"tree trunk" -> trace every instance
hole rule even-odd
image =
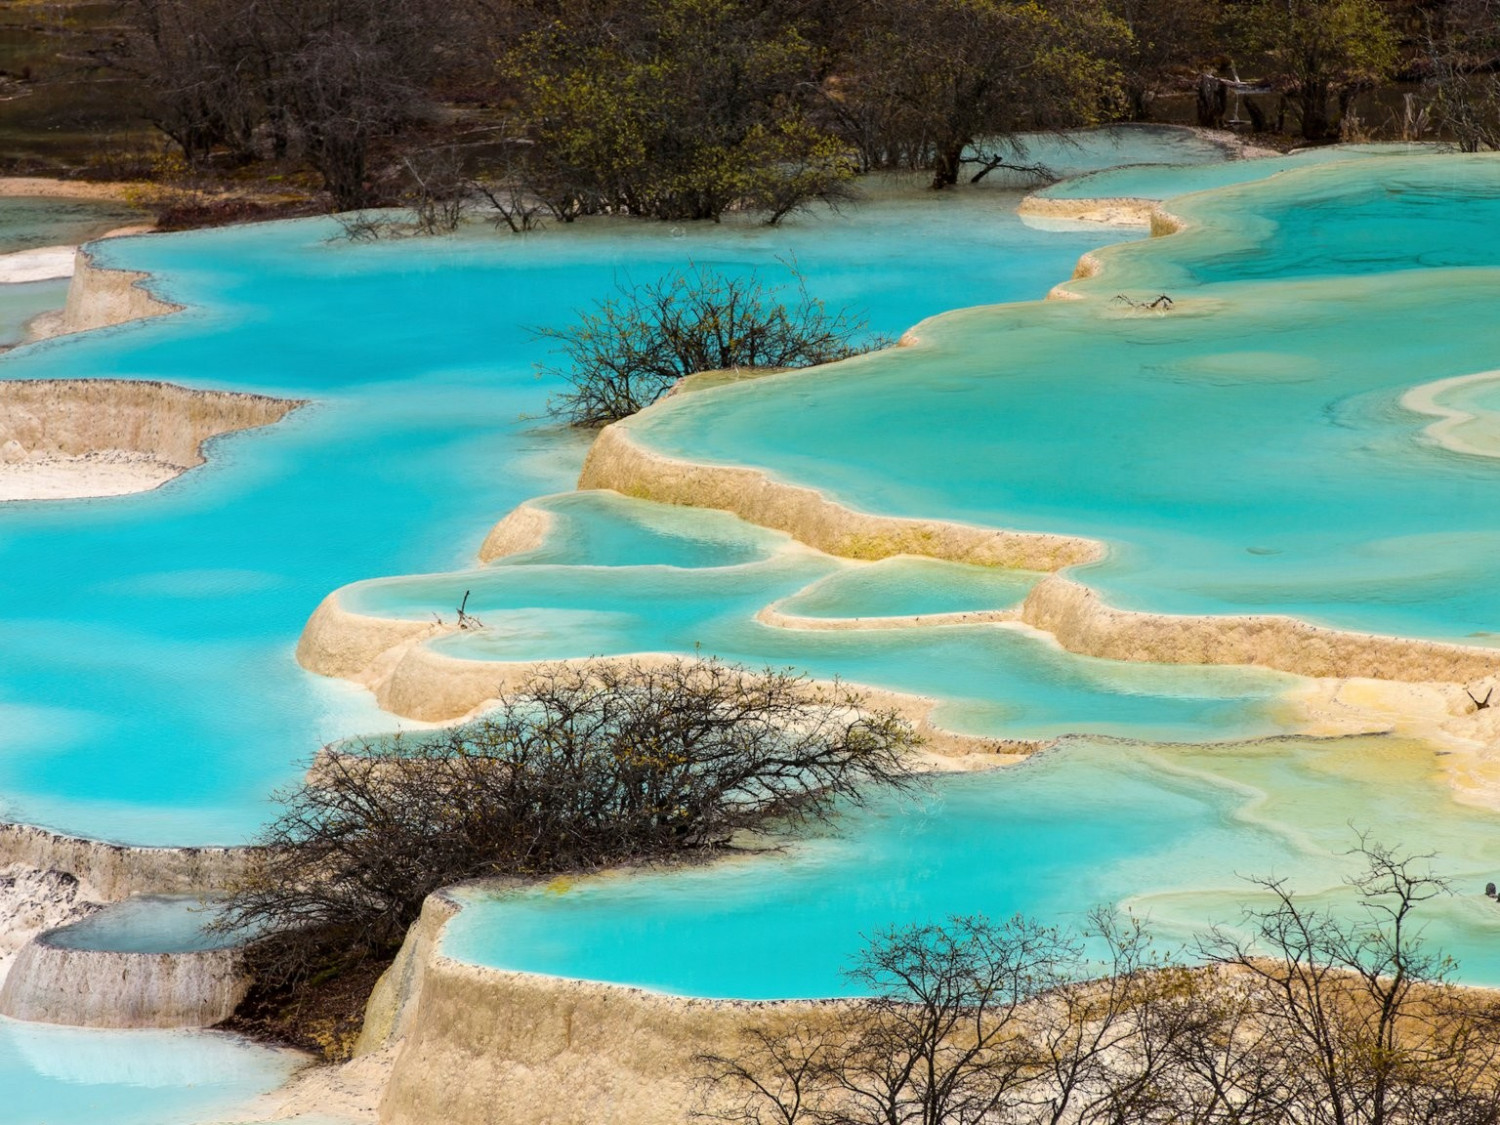
[[[934,157],[932,188],[938,190],[953,186],[957,183],[962,161],[963,152],[966,147],[966,143],[959,143],[939,146]]]
[[[1198,125],[1204,128],[1222,128],[1227,105],[1227,89],[1223,81],[1205,73],[1200,78],[1197,89],[1196,109]]]
[[[1330,128],[1328,112],[1328,98],[1329,94],[1326,83],[1310,82],[1304,85],[1301,92],[1301,131],[1303,139],[1312,140],[1321,140],[1328,135]]]

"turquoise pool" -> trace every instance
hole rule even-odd
[[[631,984],[681,994],[727,998],[817,997],[848,994],[853,986],[840,975],[868,936],[886,926],[979,912],[1003,919],[1019,911],[1058,924],[1080,924],[1095,904],[1120,904],[1146,919],[1165,949],[1177,947],[1210,921],[1234,927],[1254,897],[1240,876],[1282,874],[1313,901],[1340,905],[1356,827],[1373,830],[1387,843],[1439,854],[1438,869],[1453,879],[1456,893],[1424,910],[1426,937],[1458,958],[1464,980],[1500,985],[1500,907],[1481,893],[1500,866],[1500,838],[1493,815],[1453,805],[1429,748],[1391,738],[1321,741],[1271,741],[1248,747],[1149,747],[1080,740],[1001,773],[938,776],[928,794],[912,801],[883,799],[843,815],[836,833],[793,843],[781,855],[734,858],[694,870],[602,876],[497,896],[466,891],[464,908],[446,928],[442,948],[449,956],[501,968]]]
[[[418,620],[447,616],[463,599],[487,628],[444,636],[430,643],[436,651],[464,659],[515,663],[646,652],[709,653],[751,665],[789,665],[820,677],[938,698],[937,720],[948,729],[990,737],[1037,738],[1089,731],[1151,740],[1212,741],[1286,733],[1296,721],[1281,699],[1296,678],[1253,669],[1142,665],[1073,656],[1030,629],[982,624],[839,630],[787,628],[760,619],[761,610],[778,605],[784,613],[853,620],[1009,608],[1023,597],[1033,577],[915,559],[869,564],[833,559],[725,515],[627,500],[610,493],[578,493],[537,503],[563,515],[539,550],[480,570],[370,581],[343,589],[339,604],[361,615]]]
[[[977,302],[1040,296],[1101,234],[1031,231],[1014,214],[1019,192],[1002,187],[944,198],[890,184],[844,216],[816,216],[776,230],[737,224],[669,229],[645,223],[599,223],[517,239],[480,232],[462,239],[357,245],[332,240],[333,223],[308,221],[109,241],[98,248],[103,263],[151,271],[157,291],[189,306],[181,315],[19,349],[0,359],[0,378],[120,376],[311,398],[314,404],[274,428],[216,440],[209,464],[152,493],[108,501],[0,505],[0,815],[90,835],[151,844],[243,841],[268,814],[270,790],[291,779],[322,741],[392,725],[361,690],[304,674],[290,658],[301,625],[328,591],[365,577],[467,566],[489,524],[525,498],[571,487],[586,443],[539,420],[549,389],[533,376],[542,349],[522,327],[559,322],[622,279],[698,262],[728,269],[774,268],[794,254],[817,295],[868,309],[873,330],[894,335],[924,316]],[[1223,159],[1214,146],[1158,131],[1100,133],[1061,155],[1094,166],[1124,157]]]
[[[246,939],[243,933],[218,934],[205,930],[219,916],[212,902],[206,902],[194,896],[138,895],[106,907],[78,921],[48,933],[45,940],[48,945],[73,950],[95,950],[126,953],[175,954],[221,949],[243,944]]]
[[[1500,158],[1443,156],[1326,163],[1255,183],[1173,201],[1193,229],[1178,236],[1116,247],[1100,255],[1106,273],[1073,287],[1096,298],[967,310],[922,325],[923,345],[853,360],[818,372],[679,397],[631,421],[637,440],[672,457],[761,467],[783,481],[811,485],[860,510],[1091,536],[1109,544],[1109,558],[1076,574],[1123,608],[1202,613],[1280,612],[1352,629],[1487,642],[1500,627],[1500,462],[1441,448],[1425,432],[1432,419],[1400,405],[1414,385],[1496,368],[1497,344],[1487,327],[1500,292]],[[1169,315],[1135,312],[1111,298],[1120,292],[1140,298],[1168,292],[1178,303]]]
[[[24,1023],[0,1018],[0,1080],[6,1125],[185,1125],[230,1120],[248,1103],[280,1086],[303,1060],[298,1054],[256,1046],[234,1037],[203,1032],[97,1031]]]
[[[1167,196],[1236,179],[1252,181],[1172,202],[1194,229],[1149,243],[1110,231],[1028,229],[1010,186],[939,198],[886,183],[859,209],[778,229],[601,223],[519,239],[488,236],[352,247],[316,221],[118,241],[100,249],[104,263],[150,271],[160,294],[189,306],[177,316],[21,349],[0,360],[0,377],[130,376],[312,399],[280,426],[216,441],[209,464],[151,494],[107,501],[0,505],[0,813],[90,835],[150,843],[239,842],[270,814],[269,792],[297,775],[318,743],[399,725],[357,687],[303,674],[291,658],[301,624],[331,589],[355,612],[413,620],[450,615],[464,595],[487,628],[433,641],[440,653],[506,663],[603,653],[704,651],[934,697],[944,726],[997,737],[1085,736],[1010,773],[938,778],[924,801],[850,811],[834,834],[708,869],[604,878],[470,905],[448,935],[449,953],[488,964],[718,996],[824,995],[844,988],[837,971],[871,928],[960,909],[1072,918],[1101,900],[1147,910],[1170,939],[1235,913],[1246,896],[1235,872],[1285,871],[1334,896],[1351,821],[1438,855],[1464,892],[1433,915],[1434,932],[1464,960],[1466,979],[1500,982],[1494,905],[1472,893],[1500,866],[1494,815],[1454,805],[1430,747],[1394,739],[1299,742],[1285,696],[1294,678],[1246,669],[1154,666],[1082,659],[1017,626],[873,622],[1014,607],[1036,578],[907,559],[869,565],[834,559],[728,517],[585,494],[541,499],[554,530],[535,550],[477,569],[471,563],[489,524],[522,501],[570,488],[586,442],[546,425],[530,325],[555,323],[617,283],[694,261],[739,271],[794,255],[816,294],[869,309],[873,330],[894,336],[924,317],[997,300],[922,323],[921,344],[820,370],[680,396],[631,424],[640,441],[673,455],[760,467],[871,511],[1097,536],[1111,553],[1077,575],[1124,607],[1203,612],[1281,611],[1352,627],[1478,640],[1500,630],[1497,461],[1440,447],[1401,398],[1413,385],[1500,368],[1483,324],[1500,291],[1500,162],[1370,152],[1255,167],[1180,133],[1121,131],[1049,156],[1080,171],[1125,162]],[[1034,302],[1097,242],[1121,239],[1082,302]],[[1170,315],[1139,314],[1108,298],[1116,292],[1177,297]],[[1496,389],[1477,381],[1452,394],[1482,415]]]

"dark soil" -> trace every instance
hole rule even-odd
[[[218,1025],[218,1029],[239,1033],[255,1040],[307,1051],[330,1063],[349,1059],[362,1027],[365,1005],[375,984],[390,962],[372,958],[322,978],[316,977],[295,987],[262,988],[255,986],[231,1018]]]

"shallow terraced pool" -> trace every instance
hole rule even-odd
[[[437,655],[496,665],[603,654],[704,652],[936,699],[939,724],[971,735],[1064,742],[1011,771],[938,777],[922,799],[848,811],[833,833],[697,870],[620,875],[471,900],[444,938],[447,953],[484,964],[723,997],[809,996],[842,992],[841,969],[864,935],[885,924],[979,910],[1067,920],[1104,901],[1146,912],[1169,941],[1235,917],[1248,898],[1237,874],[1285,872],[1334,902],[1353,824],[1436,856],[1462,892],[1432,912],[1432,933],[1461,958],[1466,979],[1500,984],[1500,909],[1474,892],[1500,868],[1496,814],[1456,804],[1433,746],[1394,736],[1321,741],[1299,736],[1298,677],[1255,669],[1109,661],[1074,655],[1008,617],[1041,577],[925,559],[840,560],[729,516],[571,489],[587,440],[548,425],[533,325],[556,324],[614,286],[693,262],[740,272],[794,256],[816,295],[868,309],[873,330],[895,337],[920,320],[917,343],[827,368],[680,395],[629,424],[634,441],[672,457],[757,468],[866,512],[1085,536],[1107,544],[1104,560],[1070,572],[1119,607],[1178,613],[1279,612],[1341,627],[1486,643],[1500,631],[1500,441],[1495,441],[1500,343],[1486,327],[1500,290],[1500,161],[1382,148],[1241,164],[1178,131],[1098,133],[1047,158],[1086,176],[1048,194],[1169,199],[1192,228],[1172,238],[1016,217],[1020,192],[1003,184],[942,198],[886,183],[861,208],[776,229],[599,223],[517,239],[476,231],[458,239],[357,246],[334,240],[331,223],[301,222],[109,242],[102,263],[151,272],[155,291],[188,307],[179,315],[17,350],[0,361],[0,378],[144,377],[312,400],[279,425],[214,441],[208,464],[151,493],[112,500],[0,505],[0,814],[104,839],[170,844],[241,843],[271,814],[270,796],[327,740],[423,725],[381,712],[365,689],[302,672],[292,655],[302,625],[331,590],[344,611],[407,622],[449,617],[462,599],[486,627],[428,641]],[[541,542],[483,568],[473,561],[489,525],[526,500],[551,523]],[[47,1098],[56,1065],[30,1055],[55,1040],[0,1024],[0,1058]],[[1039,301],[1102,241],[1104,275],[1072,283],[1084,301]],[[1176,300],[1166,314],[1133,310],[1114,293]],[[281,1064],[242,1053],[248,1090]],[[138,1061],[149,1040],[104,1039],[101,1049]],[[228,1040],[203,1039],[184,1051],[227,1051]]]

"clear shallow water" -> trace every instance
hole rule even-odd
[[[51,246],[79,244],[102,235],[110,230],[142,221],[145,217],[143,212],[118,203],[49,198],[0,197],[0,254]],[[4,300],[5,288],[0,286],[0,300]]]
[[[0,376],[127,375],[311,397],[316,403],[277,428],[217,442],[213,463],[157,493],[121,501],[0,508],[0,789],[16,817],[150,843],[242,840],[268,812],[263,797],[325,739],[392,726],[360,692],[300,674],[289,655],[301,623],[327,590],[369,575],[465,566],[490,521],[527,496],[567,487],[582,448],[529,422],[547,393],[530,375],[537,348],[518,326],[553,322],[633,272],[696,261],[740,270],[795,251],[814,292],[869,307],[874,329],[894,335],[921,316],[962,305],[1040,295],[1101,234],[1028,231],[1011,212],[1016,195],[992,190],[958,197],[892,193],[854,213],[778,231],[601,224],[555,236],[362,247],[326,244],[327,227],[304,223],[113,243],[105,258],[157,274],[163,293],[192,307],[186,315],[20,351],[0,362]],[[1343,603],[1399,622],[1431,616],[1424,592],[1473,601],[1484,616],[1486,563],[1465,556],[1493,542],[1486,499],[1467,527],[1428,534],[1434,503],[1428,485],[1330,518],[1262,494],[1268,482],[1320,480],[1342,455],[1364,457],[1358,473],[1332,473],[1331,504],[1401,468],[1419,423],[1390,405],[1397,374],[1452,334],[1454,364],[1486,349],[1463,333],[1489,293],[1449,294],[1389,274],[1414,238],[1372,258],[1360,243],[1397,220],[1387,216],[1360,232],[1315,229],[1327,248],[1297,260],[1298,282],[1234,282],[1236,255],[1267,277],[1301,247],[1274,248],[1281,187],[1253,223],[1237,201],[1227,211],[1253,239],[1205,221],[1198,241],[1115,251],[1104,286],[1191,287],[1178,315],[1140,318],[1100,304],[967,313],[929,326],[898,377],[876,356],[802,383],[789,417],[752,414],[780,390],[718,414],[727,391],[696,396],[685,440],[772,441],[782,453],[817,435],[795,470],[839,474],[876,509],[1029,519],[1119,530],[1112,560],[1087,576],[1122,601],[1165,596],[1205,606],[1327,598],[1328,570],[1314,547],[1408,518],[1421,530],[1343,560]],[[939,780],[935,808],[851,814],[839,839],[810,842],[787,858],[665,880],[604,880],[615,894],[647,896],[638,912],[601,897],[595,915],[474,913],[475,959],[514,965],[514,941],[554,960],[554,970],[726,996],[828,993],[862,926],[964,908],[1064,916],[1098,900],[1135,899],[1181,929],[1240,899],[1232,871],[1281,863],[1330,883],[1334,834],[1366,812],[1384,828],[1442,820],[1468,829],[1433,845],[1468,878],[1490,873],[1491,818],[1461,819],[1435,784],[1421,822],[1383,804],[1353,775],[1319,786],[1301,765],[1261,779],[1244,750],[1200,770],[1109,745],[1036,762],[1022,774]],[[536,552],[489,569],[364,583],[345,595],[371,613],[450,614],[467,588],[490,630],[438,642],[454,654],[498,661],[648,650],[707,651],[943,697],[940,722],[979,734],[1128,733],[1143,739],[1207,739],[1277,731],[1284,678],[1232,669],[1159,668],[1075,659],[1017,629],[970,628],[808,633],[762,626],[753,614],[777,599],[810,599],[814,614],[864,616],[1012,603],[1025,589],[943,567],[943,578],[831,561],[725,519],[611,507],[584,498],[550,502],[562,531]],[[1455,946],[1487,949],[1492,917],[1465,898],[1443,919]],[[1488,494],[1488,466],[1416,445],[1418,452]],[[1278,828],[1260,823],[1244,796],[1277,792],[1288,809]],[[754,978],[714,975],[762,939],[769,951]],[[1488,243],[1463,246],[1465,283],[1489,272]],[[808,868],[805,880],[785,873],[841,846],[860,863]],[[658,966],[629,960],[654,942],[672,954]],[[1201,435],[1179,433],[1184,410],[1213,421]],[[857,370],[845,401],[819,397]],[[777,899],[778,879],[814,899]],[[1463,565],[1427,573],[1455,549]],[[1315,205],[1341,214],[1337,192]],[[1319,417],[1309,435],[1287,421]]]
[[[1500,463],[1436,449],[1422,434],[1431,419],[1402,409],[1398,401],[1412,385],[1497,367],[1497,344],[1485,330],[1500,291],[1500,160],[1446,156],[1330,165],[1175,203],[1197,227],[1185,235],[1110,249],[1104,276],[1076,287],[1102,299],[963,311],[923,326],[924,346],[858,359],[816,374],[716,389],[670,402],[631,423],[642,441],[673,456],[766,467],[781,478],[818,487],[859,509],[1094,536],[1111,544],[1110,559],[1078,573],[1119,605],[1176,612],[1283,612],[1351,628],[1481,641],[1500,626]],[[1109,298],[1119,291],[1145,296],[1168,291],[1180,302],[1171,315],[1135,314]]]
[[[23,338],[26,325],[35,317],[46,312],[61,309],[65,303],[68,284],[67,280],[50,280],[36,282],[0,284],[0,348],[16,344]]]
[[[69,949],[130,953],[175,954],[227,948],[244,942],[245,934],[212,934],[203,929],[217,917],[213,907],[194,896],[139,895],[104,908],[75,923],[49,933],[46,940],[49,945]]]
[[[209,464],[150,494],[116,500],[0,506],[0,816],[145,844],[242,841],[268,816],[267,793],[293,777],[321,742],[392,726],[361,690],[304,674],[291,659],[299,629],[325,593],[360,577],[453,568],[471,561],[488,524],[527,497],[571,487],[585,443],[535,422],[549,391],[532,369],[543,351],[522,327],[566,322],[573,309],[609,292],[617,280],[699,262],[726,269],[769,268],[794,253],[815,294],[868,309],[873,330],[895,336],[920,317],[980,301],[1039,296],[1098,236],[1029,231],[1013,213],[1018,194],[997,189],[955,198],[893,190],[844,215],[809,219],[779,230],[730,224],[669,229],[641,223],[591,224],[522,239],[494,236],[368,246],[328,243],[333,224],[307,221],[115,241],[100,246],[104,263],[152,271],[159,291],[190,308],[178,316],[17,350],[0,359],[0,378],[107,376],[145,378],[314,399],[280,426],[216,441]],[[1131,145],[1182,153],[1175,133]]]
[[[485,570],[378,580],[353,585],[339,593],[343,607],[365,615],[423,620],[452,613],[468,592],[468,610],[487,626],[483,631],[450,634],[430,643],[440,653],[476,660],[519,662],[647,652],[708,653],[752,665],[792,665],[813,675],[939,698],[938,721],[954,730],[996,737],[1043,738],[1071,732],[1113,733],[1148,739],[1209,740],[1254,737],[1287,731],[1293,718],[1280,699],[1294,678],[1248,669],[1147,666],[1073,656],[1031,631],[985,625],[812,632],[769,626],[755,619],[759,611],[778,602],[791,613],[806,599],[825,616],[880,617],[1008,606],[1024,596],[1030,577],[924,560],[893,560],[875,566],[830,558],[728,516],[629,500],[607,493],[579,493],[540,502],[537,506],[566,513],[539,552],[510,558]]]
[[[450,956],[494,967],[624,983],[690,995],[743,998],[811,997],[848,994],[852,988],[840,975],[865,938],[885,926],[979,912],[1001,919],[1020,911],[1051,922],[1078,922],[1097,903],[1123,904],[1148,920],[1167,948],[1213,920],[1234,927],[1251,896],[1242,875],[1291,874],[1297,889],[1339,909],[1354,825],[1376,829],[1385,842],[1437,852],[1458,893],[1427,911],[1427,936],[1460,959],[1464,980],[1500,984],[1500,908],[1480,893],[1500,865],[1500,839],[1490,815],[1452,806],[1429,748],[1392,739],[1371,738],[1227,748],[1151,748],[1081,741],[997,773],[937,777],[929,795],[915,802],[884,800],[842,816],[837,835],[794,843],[781,856],[740,858],[690,870],[563,881],[529,892],[466,896],[466,907],[446,928],[442,949]]]
[[[282,1084],[302,1060],[299,1055],[256,1046],[232,1037],[211,1033],[140,1031],[95,1031],[16,1022],[0,1017],[0,1090],[4,1100],[3,1117],[8,1125],[183,1125],[223,1119],[237,1108]]]
[[[1263,180],[1271,175],[1329,163],[1384,157],[1407,157],[1431,151],[1430,145],[1375,144],[1325,146],[1301,150],[1284,156],[1232,161],[1186,161],[1183,166],[1160,161],[1144,161],[1088,172],[1039,189],[1037,194],[1045,198],[1070,199],[1126,198],[1156,200]]]
[[[928,615],[1017,607],[1040,576],[1019,572],[953,565],[922,558],[893,558],[862,566],[847,568],[783,601],[777,608],[788,614],[827,619]]]

